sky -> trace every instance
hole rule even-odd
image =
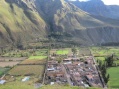
[[[119,0],[101,0],[107,5],[119,5]]]
[[[107,5],[119,5],[119,0],[101,0]],[[81,1],[90,1],[88,0],[78,0]],[[76,0],[72,0],[70,1],[74,1]]]

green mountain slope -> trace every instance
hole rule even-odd
[[[92,17],[87,13],[78,8],[72,4],[68,3],[67,3],[63,0],[35,0],[37,1],[37,5],[40,7],[43,12],[43,13],[47,15],[49,19],[49,22],[51,22],[52,28],[53,26],[56,31],[60,29],[61,30],[66,31],[78,29],[80,30],[81,29],[86,29],[88,27],[98,27],[103,25],[107,25],[102,22]]]
[[[11,0],[8,0],[12,2],[6,2],[5,0],[1,0],[0,3],[0,35],[1,33],[0,38],[0,44],[3,44],[3,42],[11,43],[16,42],[23,39],[24,41],[27,40],[27,41],[29,40],[33,40],[38,37],[41,37],[46,36],[47,25],[46,24],[44,20],[40,17],[38,13],[32,10],[28,7],[25,8],[25,6],[21,4],[21,6],[18,6],[16,2]],[[20,3],[24,3],[22,1],[18,0],[20,5]]]
[[[0,3],[0,45],[9,44],[16,44],[22,42],[26,42],[36,41],[37,39],[41,39],[46,37],[50,35],[53,32],[60,32],[63,36],[67,34],[69,35],[70,33],[71,37],[70,39],[77,42],[81,44],[97,44],[103,41],[106,42],[112,42],[119,41],[119,36],[118,38],[119,31],[118,20],[112,20],[105,18],[100,18],[93,16],[88,13],[83,11],[77,7],[70,3],[66,2],[63,0],[1,0]],[[64,39],[66,38],[62,38],[61,40]]]

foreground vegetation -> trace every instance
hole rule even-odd
[[[4,68],[0,67],[0,76],[1,76],[10,69],[8,68]]]
[[[34,89],[34,84],[38,79],[36,78],[40,77],[42,78],[45,66],[44,65],[46,62],[48,55],[48,50],[44,49],[30,49],[26,51],[26,50],[9,51],[8,53],[6,52],[2,55],[6,57],[11,57],[15,58],[18,57],[27,56],[27,59],[24,60],[14,67],[7,73],[10,75],[17,76],[15,81],[10,82],[5,84],[6,85],[0,85],[0,89]],[[92,52],[96,59],[97,60],[101,60],[103,64],[106,58],[111,55],[113,54],[114,56],[114,65],[115,63],[117,64],[116,67],[111,67],[107,68],[107,74],[109,73],[110,78],[108,83],[108,87],[111,88],[119,88],[119,76],[118,78],[119,70],[118,64],[119,62],[119,54],[118,47],[94,47],[90,48]],[[54,49],[50,50],[50,54],[55,55],[60,55],[55,59],[58,60],[60,63],[63,58],[67,58],[67,56],[65,56],[71,52],[71,48],[64,48],[60,49]],[[81,89],[83,88],[67,86],[53,85],[54,86],[47,85],[49,86],[44,86],[39,89]],[[81,48],[77,48],[77,53],[79,53],[79,57],[82,56],[86,56],[83,54],[90,55],[88,49],[82,50]],[[23,79],[25,75],[34,75],[31,78],[30,82],[26,82],[26,83],[21,82],[21,79]],[[0,68],[0,75],[3,75],[8,69],[6,68]],[[95,88],[93,89],[98,89],[99,88]],[[25,54],[25,55],[22,54],[26,53]],[[41,64],[43,65],[38,65]],[[90,88],[92,89],[94,88]]]
[[[110,80],[108,84],[108,87],[113,88],[119,88],[119,67],[112,67],[107,70],[107,71],[110,75]]]
[[[109,77],[108,87],[111,88],[119,88],[119,75],[118,77],[119,71],[119,47],[92,47],[91,50],[93,54],[95,57],[95,58],[100,65],[100,61],[101,62],[102,66],[105,62],[107,66],[106,70],[107,68],[107,74],[109,74],[110,79]],[[109,57],[110,57],[113,56],[113,57],[110,61],[109,59],[109,63],[111,63],[111,65],[108,65],[106,62]],[[103,68],[104,70],[105,65]],[[111,62],[112,60],[112,64]]]
[[[13,83],[9,83],[4,85],[0,85],[0,89],[34,89],[34,86],[28,85],[26,83],[18,82],[11,82]]]
[[[4,85],[0,86],[0,89],[37,89],[35,88],[33,86],[24,84],[25,83],[21,83],[13,84],[12,83],[8,85]],[[42,86],[41,88],[37,88],[39,89],[85,89],[77,86],[68,86],[54,85],[50,86],[52,85],[45,85],[47,86]],[[89,89],[102,89],[100,88],[95,88],[91,87],[93,88],[86,88]]]

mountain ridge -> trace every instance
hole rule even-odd
[[[119,41],[119,37],[117,37],[117,36],[119,32],[118,20],[110,19],[102,17],[97,17],[90,14],[80,9],[73,4],[65,1],[63,0],[1,0],[0,3],[1,7],[0,12],[0,43],[1,45],[8,44],[15,44],[25,42],[27,43],[31,41],[36,41],[37,39],[41,39],[48,38],[49,34],[50,36],[52,32],[55,33],[59,32],[62,36],[66,37],[65,34],[68,34],[73,35],[69,38],[72,40],[79,43],[80,44],[96,44],[100,43],[103,38],[105,40],[105,42]],[[111,32],[115,33],[115,37],[114,35],[111,37],[109,36]],[[101,32],[101,30],[103,34],[103,30],[104,32],[104,38],[100,37],[102,36]],[[64,39],[66,38],[61,38],[61,40]],[[109,29],[110,32],[107,31]],[[106,28],[106,32],[105,30]],[[93,36],[94,34],[94,38]]]
[[[105,5],[103,1],[99,0],[90,0],[85,2],[77,1],[79,0],[73,1],[66,0],[67,2],[71,2],[72,3],[81,9],[91,14],[101,16],[107,17],[115,19],[119,19],[119,15],[118,10],[119,12],[119,6],[117,5]]]

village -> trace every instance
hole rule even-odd
[[[5,85],[15,83],[20,84],[24,84],[28,85],[33,86],[36,88],[42,87],[44,85],[62,85],[66,86],[67,85],[74,86],[78,86],[84,88],[93,87],[97,87],[102,88],[106,87],[100,71],[98,68],[98,65],[94,57],[91,52],[88,48],[80,48],[80,53],[78,49],[64,48],[66,49],[51,49],[50,51],[45,49],[30,50],[34,52],[33,53],[29,58],[25,57],[18,58],[10,57],[1,57],[1,64],[4,63],[3,67],[6,68],[8,68],[7,72],[3,73],[5,74],[1,76],[0,81],[0,85]],[[31,51],[30,53],[32,53]],[[21,56],[21,53],[20,54]]]
[[[60,63],[57,61],[56,62],[57,55],[53,56],[55,55],[50,55],[51,60],[48,61],[47,66],[45,83],[47,84],[51,84],[52,85],[56,83],[57,84],[68,84],[72,86],[75,86],[86,87],[84,88],[89,87],[102,87],[100,88],[104,87],[101,76],[100,75],[95,62],[93,56],[89,55],[88,56],[84,55],[81,57],[77,57],[78,54],[76,54],[76,55],[72,53],[72,54],[67,55],[67,58],[63,59],[62,60]]]

